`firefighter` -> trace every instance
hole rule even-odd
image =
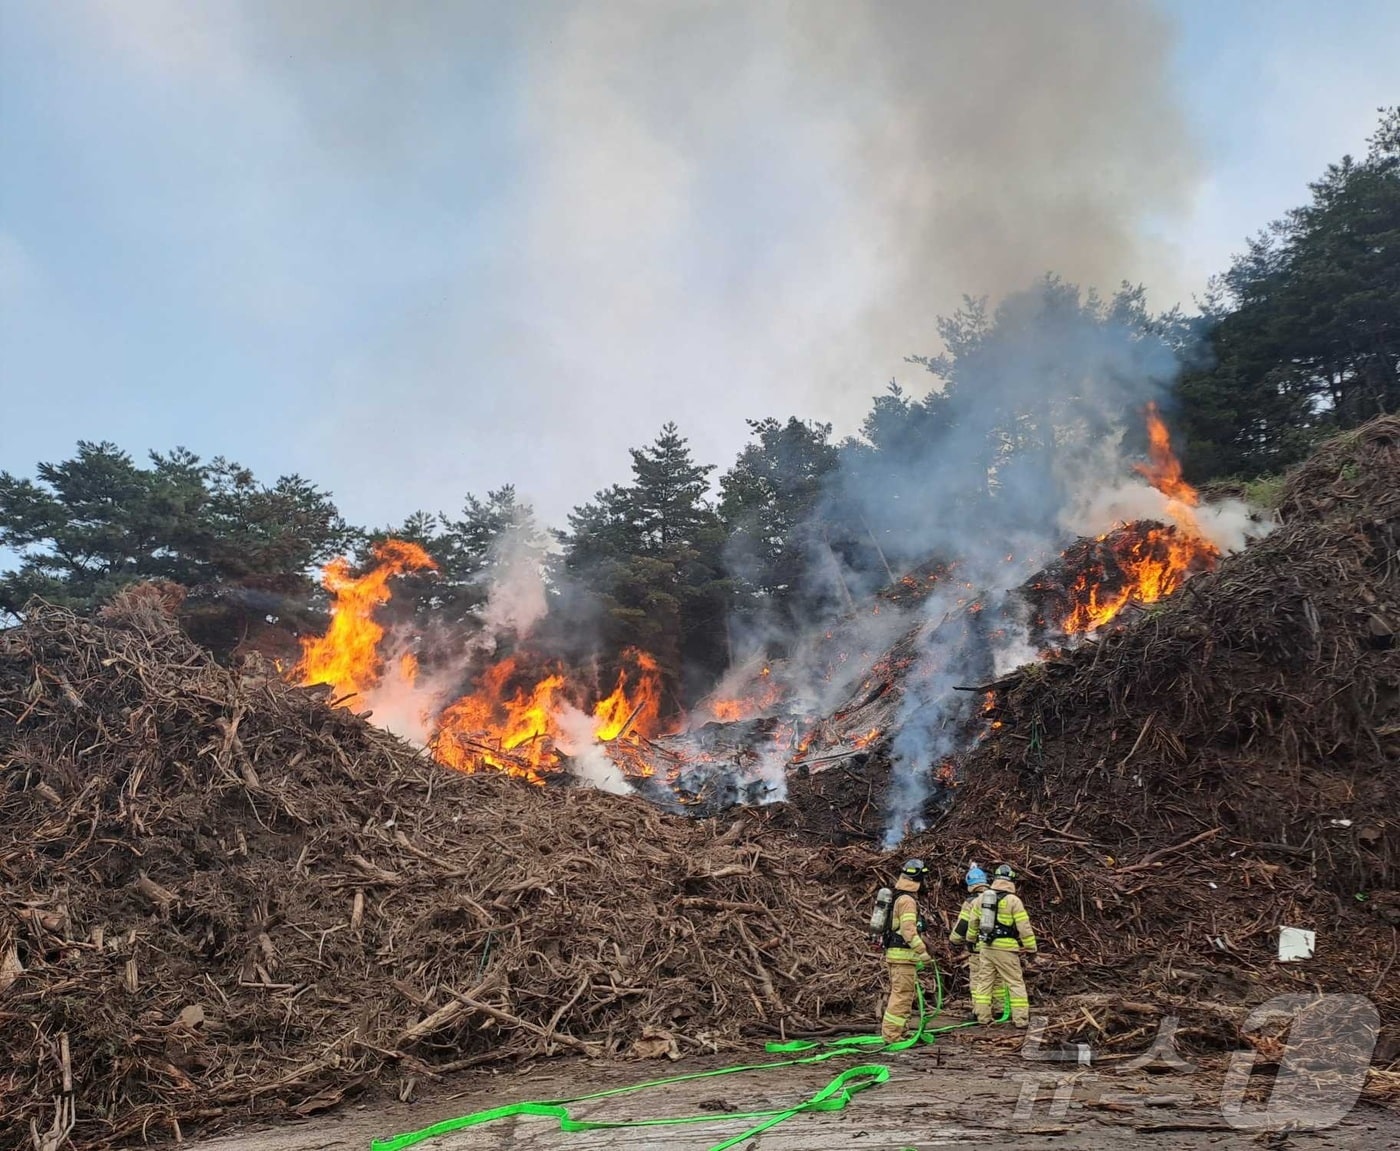
[[[977,1003],[982,994],[978,968],[984,961],[981,954],[983,949],[978,939],[981,894],[989,889],[988,875],[974,862],[966,873],[965,884],[969,897],[963,903],[949,937],[949,943],[955,947],[965,947],[969,954],[970,988],[973,1000],[974,1018],[982,1021],[977,1014]],[[985,993],[985,1002],[989,1006],[1000,999],[1004,984],[994,973]]]
[[[1036,956],[1038,951],[1036,938],[1024,905],[1016,893],[1014,869],[1004,864],[997,867],[990,888],[978,895],[977,922],[971,926],[977,927],[979,946],[972,976],[972,996],[974,1011],[979,1021],[985,1024],[992,1022],[992,997],[995,983],[1004,981],[1009,993],[1011,1018],[1015,1027],[1025,1029],[1029,1022],[1029,1000],[1021,964],[1021,955]]]
[[[890,976],[889,999],[883,1015],[881,1033],[887,1044],[902,1039],[916,996],[917,973],[930,959],[929,949],[921,934],[924,926],[917,899],[927,882],[928,870],[921,859],[910,859],[905,862],[895,883],[895,897],[888,912],[882,939]]]

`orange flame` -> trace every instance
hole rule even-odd
[[[624,666],[620,668],[616,685],[612,693],[598,702],[592,710],[597,723],[596,736],[600,741],[609,742],[628,732],[647,737],[660,733],[661,679],[659,669],[653,657],[640,649],[628,648],[623,653]],[[627,663],[635,666],[635,687],[630,696],[627,689]]]
[[[323,568],[322,584],[334,597],[330,624],[324,636],[302,639],[302,657],[289,675],[302,685],[332,684],[337,696],[361,696],[381,682],[385,664],[379,649],[385,630],[374,618],[375,609],[391,599],[390,580],[409,571],[436,570],[436,565],[422,548],[410,542],[390,539],[376,544],[372,550],[377,564],[364,575],[356,577],[348,558],[334,559]],[[410,684],[417,672],[416,660],[408,654],[400,664]]]
[[[712,700],[707,707],[716,720],[726,723],[735,722],[748,718],[751,713],[749,701],[736,699]]]
[[[1109,623],[1129,602],[1154,603],[1173,593],[1192,572],[1213,561],[1218,551],[1205,541],[1169,529],[1153,528],[1117,542],[1113,549],[1114,562],[1124,578],[1116,589],[1107,586],[1102,568],[1079,573],[1070,592],[1073,608],[1063,626],[1066,633],[1088,632]]]
[[[427,749],[438,762],[464,772],[496,770],[542,784],[547,773],[558,769],[560,761],[555,745],[561,733],[559,718],[569,708],[578,710],[591,693],[556,661],[546,661],[531,677],[516,657],[505,658],[484,669],[472,690],[444,708],[436,718]],[[303,656],[287,677],[299,684],[333,684],[342,706],[381,685],[389,667],[382,644],[386,631],[373,617],[376,609],[391,600],[391,579],[408,571],[436,569],[432,559],[416,544],[389,539],[375,546],[376,567],[356,578],[347,559],[338,558],[324,568],[323,584],[334,597],[330,626],[323,636],[302,640]],[[653,656],[638,649],[626,649],[614,690],[591,707],[594,738],[609,742],[629,733],[649,737],[663,733],[661,673]],[[415,655],[406,653],[392,667],[401,682],[412,689],[419,669]]]
[[[732,697],[710,698],[704,702],[701,709],[715,720],[727,723],[755,718],[769,713],[782,702],[786,689],[772,674],[772,667],[765,665],[743,695]]]
[[[1199,503],[1198,492],[1183,478],[1180,463],[1172,450],[1169,433],[1155,404],[1148,404],[1149,462],[1135,466],[1135,470],[1168,499],[1167,510],[1176,528],[1152,528],[1119,537],[1111,544],[1112,558],[1119,577],[1110,580],[1102,565],[1080,572],[1070,590],[1071,609],[1062,627],[1067,634],[1088,632],[1108,624],[1131,602],[1152,604],[1175,592],[1192,573],[1213,567],[1220,554],[1218,547],[1204,538],[1193,510]],[[1100,536],[1100,544],[1109,536]]]
[[[440,716],[428,750],[442,764],[469,773],[484,769],[500,771],[542,785],[544,773],[558,766],[551,739],[558,733],[553,715],[561,703],[566,681],[562,673],[547,674],[528,688],[518,687],[511,692],[509,684],[517,675],[517,660],[512,656],[487,668],[476,689],[448,706]]]
[[[560,765],[555,746],[561,735],[559,715],[584,694],[557,664],[532,684],[511,689],[512,682],[521,680],[518,662],[513,656],[488,667],[474,691],[457,700],[442,712],[429,750],[440,763],[468,773],[484,769],[500,771],[538,783]],[[661,677],[655,659],[644,651],[628,648],[614,690],[593,706],[594,738],[606,742],[628,733],[649,737],[661,733]]]
[[[1196,507],[1199,502],[1199,494],[1183,477],[1180,462],[1172,450],[1169,432],[1154,401],[1147,404],[1147,420],[1149,440],[1149,462],[1134,465],[1134,470],[1145,478],[1151,485],[1170,499],[1188,507]]]

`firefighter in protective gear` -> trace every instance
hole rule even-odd
[[[970,953],[969,970],[971,987],[980,987],[979,967],[985,962],[982,957],[983,947],[978,938],[981,894],[989,889],[989,877],[975,862],[966,874],[965,883],[969,896],[961,905],[957,919],[949,935],[949,943],[955,947],[965,947]],[[999,1002],[1004,992],[1004,983],[993,974],[991,981],[991,1002]]]
[[[1038,955],[1037,941],[1025,906],[1016,893],[1014,870],[1006,864],[997,868],[989,890],[978,896],[977,920],[971,925],[978,929],[980,963],[974,966],[971,991],[974,1011],[980,1023],[992,1022],[992,1003],[994,986],[1000,980],[1008,988],[1012,1022],[1018,1028],[1026,1028],[1029,1022],[1029,1000],[1021,963],[1021,954]],[[991,923],[990,931],[983,926],[983,912]]]
[[[882,941],[890,976],[890,993],[882,1019],[881,1034],[885,1042],[892,1043],[902,1039],[916,997],[917,971],[932,958],[921,933],[924,926],[917,899],[926,884],[928,870],[922,860],[911,859],[905,862],[895,883],[895,897],[891,904]]]

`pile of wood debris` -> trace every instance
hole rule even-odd
[[[155,590],[137,588],[94,620],[39,605],[0,640],[0,1146],[18,1146],[33,1120],[41,1131],[74,1117],[73,1142],[92,1148],[257,1114],[304,1114],[333,1105],[369,1078],[411,1086],[451,1070],[559,1052],[610,1054],[708,1051],[736,1042],[745,1027],[800,1028],[873,1017],[876,958],[863,941],[865,874],[833,849],[795,847],[749,826],[667,816],[642,800],[450,772],[321,696],[248,668],[233,672],[216,664],[175,625]]]
[[[1277,529],[1159,605],[1135,611],[1092,643],[993,683],[997,729],[968,757],[950,813],[913,847],[940,860],[950,883],[967,860],[1011,862],[1020,871],[1057,963],[1040,985],[1046,995],[1126,987],[1161,1004],[1257,1003],[1282,990],[1369,995],[1384,1021],[1375,1067],[1394,1071],[1400,1047],[1400,644],[1400,418],[1385,417],[1331,441],[1287,480]],[[1287,925],[1316,932],[1317,957],[1305,963],[1278,962],[1279,931]],[[1098,1023],[1108,1031],[1136,1026],[1130,1013],[1109,1011]]]

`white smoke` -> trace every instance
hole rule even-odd
[[[76,21],[158,74],[161,103],[250,119],[268,148],[220,185],[222,220],[260,220],[259,231],[229,233],[260,277],[246,290],[258,314],[298,315],[298,308],[270,308],[318,257],[297,207],[341,192],[343,178],[403,209],[339,249],[394,254],[418,238],[413,282],[441,306],[382,309],[373,293],[345,305],[384,319],[371,338],[347,352],[337,389],[345,398],[321,427],[324,460],[307,462],[350,506],[403,514],[378,502],[404,487],[449,499],[533,458],[557,462],[537,482],[552,514],[609,480],[610,463],[666,419],[680,419],[702,458],[725,458],[739,445],[745,416],[794,410],[850,424],[862,414],[870,381],[888,379],[909,352],[935,350],[930,320],[967,293],[998,298],[1052,269],[1084,285],[1144,279],[1175,289],[1177,258],[1160,239],[1165,221],[1188,209],[1199,171],[1171,76],[1173,27],[1155,6],[1129,0],[1014,0],[988,5],[956,0],[731,0],[679,5],[640,0],[502,4],[359,0],[184,5],[162,1],[97,8]],[[960,497],[990,477],[980,450],[1001,408],[1055,389],[1035,367],[1041,357],[1079,359],[1058,383],[1122,379],[1134,397],[1149,397],[1169,373],[1135,360],[1130,347],[1092,347],[1085,333],[1046,334],[958,415],[962,431],[928,458],[900,463],[915,498],[900,505],[901,524],[877,526],[897,567],[941,552],[1005,581],[1004,552],[1054,548],[1064,501],[1043,468],[998,470],[998,515]],[[484,615],[483,644],[532,627],[543,599],[528,574],[496,581]],[[934,695],[908,722],[899,750],[914,782],[926,774],[954,720]],[[958,677],[956,653],[933,631],[917,676],[929,690]],[[295,169],[312,195],[268,200],[275,174]],[[888,475],[864,476],[846,496],[875,506]],[[501,162],[500,201],[479,193],[474,177]],[[401,219],[441,220],[443,235],[403,237]],[[815,660],[806,679],[818,705],[834,691]],[[416,707],[391,692],[385,706],[411,726]],[[421,436],[423,411],[433,411],[434,436]],[[1061,446],[1068,461],[1092,442]]]
[[[339,355],[338,403],[301,459],[361,518],[398,519],[403,489],[443,501],[517,471],[523,459],[554,461],[535,483],[550,516],[609,481],[610,464],[666,419],[678,418],[704,458],[726,458],[740,443],[746,416],[793,410],[850,426],[862,416],[868,385],[901,370],[903,355],[928,348],[931,316],[953,309],[963,293],[998,297],[1053,269],[1084,285],[1146,279],[1170,298],[1180,295],[1180,257],[1164,239],[1171,219],[1189,212],[1201,172],[1171,70],[1176,29],[1159,6],[1130,0],[1006,0],[992,5],[956,0],[715,0],[677,5],[644,0],[461,1],[314,0],[78,5],[62,0],[54,35],[88,35],[154,77],[152,92],[190,123],[234,121],[247,148],[210,205],[212,243],[229,245],[252,274],[227,288],[272,323],[301,310],[268,306],[287,298],[317,308],[305,270],[328,262],[346,271],[346,314],[364,317],[365,336]],[[380,260],[434,306],[379,307]],[[316,214],[316,204],[344,204],[351,189],[390,209],[367,217]],[[293,169],[303,195],[277,196],[277,175]],[[435,434],[420,434],[429,409]]]
[[[608,756],[604,747],[597,739],[597,718],[566,704],[556,710],[553,717],[559,727],[558,746],[570,759],[570,771],[579,779],[601,790],[615,794],[630,794],[632,788],[622,771]]]
[[[542,563],[542,550],[528,530],[529,514],[527,510],[492,541],[490,567],[492,574],[485,606],[481,614],[482,633],[494,648],[504,634],[513,633],[519,639],[525,638],[548,610],[547,592]]]
[[[791,748],[776,739],[765,743],[759,748],[757,763],[745,773],[747,782],[759,782],[764,786],[759,802],[763,804],[782,802],[787,798],[787,767],[791,754]]]
[[[1001,632],[994,636],[992,647],[993,663],[992,670],[994,677],[998,678],[1028,664],[1040,661],[1044,652],[1030,641],[1028,607],[1020,597],[1008,597],[1005,603]]]
[[[1168,524],[1184,522],[1178,504],[1143,480],[1129,478],[1078,493],[1060,517],[1060,524],[1074,535],[1095,536],[1111,530],[1118,525],[1138,520],[1152,520]],[[1188,525],[1225,554],[1240,550],[1250,541],[1268,533],[1272,525],[1242,501],[1231,498],[1190,508]]]
[[[930,774],[965,745],[981,699],[956,687],[977,686],[1036,656],[1024,613],[1011,593],[1077,536],[1102,534],[1125,521],[1150,519],[1194,529],[1223,551],[1235,550],[1264,529],[1237,500],[1185,510],[1134,473],[1135,459],[1124,449],[1125,434],[1150,404],[1162,402],[1181,367],[1175,332],[1160,333],[1146,319],[1144,304],[1131,292],[1102,304],[1052,281],[1008,298],[974,330],[994,333],[985,344],[972,339],[957,362],[941,416],[944,430],[912,454],[879,460],[863,476],[842,475],[846,497],[863,503],[873,521],[884,515],[894,545],[906,558],[940,555],[958,561],[953,587],[940,586],[923,607],[927,626],[908,677],[900,725],[892,746],[893,778],[887,802],[886,841],[893,845],[916,824],[931,791]],[[984,614],[968,613],[970,595],[980,596]]]
[[[365,694],[362,706],[372,712],[375,723],[423,747],[435,733],[437,717],[460,693],[461,686],[481,658],[493,655],[505,640],[523,641],[546,614],[548,603],[541,548],[530,529],[530,510],[523,507],[518,518],[492,540],[485,569],[489,574],[485,603],[479,614],[479,623],[465,634],[442,635],[439,628],[426,637],[407,624],[397,623],[381,642],[380,651],[385,665],[379,682]],[[431,672],[422,671],[418,661],[425,647],[432,647]]]
[[[922,607],[927,626],[917,661],[907,677],[899,721],[891,749],[892,768],[884,846],[892,850],[905,836],[925,829],[921,814],[932,788],[932,771],[965,747],[969,729],[982,698],[966,689],[1043,659],[1043,652],[1031,642],[1027,604],[1015,593],[1032,573],[1055,557],[1067,531],[1069,535],[1098,535],[1126,522],[1145,519],[1181,524],[1181,507],[1138,477],[1122,478],[1130,463],[1116,451],[1091,453],[1117,476],[1102,475],[1096,489],[1091,472],[1080,472],[1086,484],[1053,522],[1061,531],[1020,540],[1019,562],[996,562],[991,550],[970,535],[961,542],[971,556],[958,573],[975,587],[988,615],[995,605],[995,633],[990,639],[975,627],[981,616],[969,612],[966,587],[938,588]],[[1226,554],[1267,533],[1272,527],[1240,500],[1230,499],[1189,509],[1189,526]],[[988,524],[990,538],[997,539],[996,524]]]
[[[1202,505],[1194,510],[1195,520],[1205,538],[1216,545],[1224,553],[1238,551],[1248,543],[1269,534],[1277,524],[1242,500],[1229,498]]]
[[[366,712],[371,715],[375,724],[419,746],[425,746],[433,734],[436,717],[452,695],[450,683],[442,682],[434,684],[406,674],[398,662],[390,662],[379,683],[364,694],[362,715]]]

